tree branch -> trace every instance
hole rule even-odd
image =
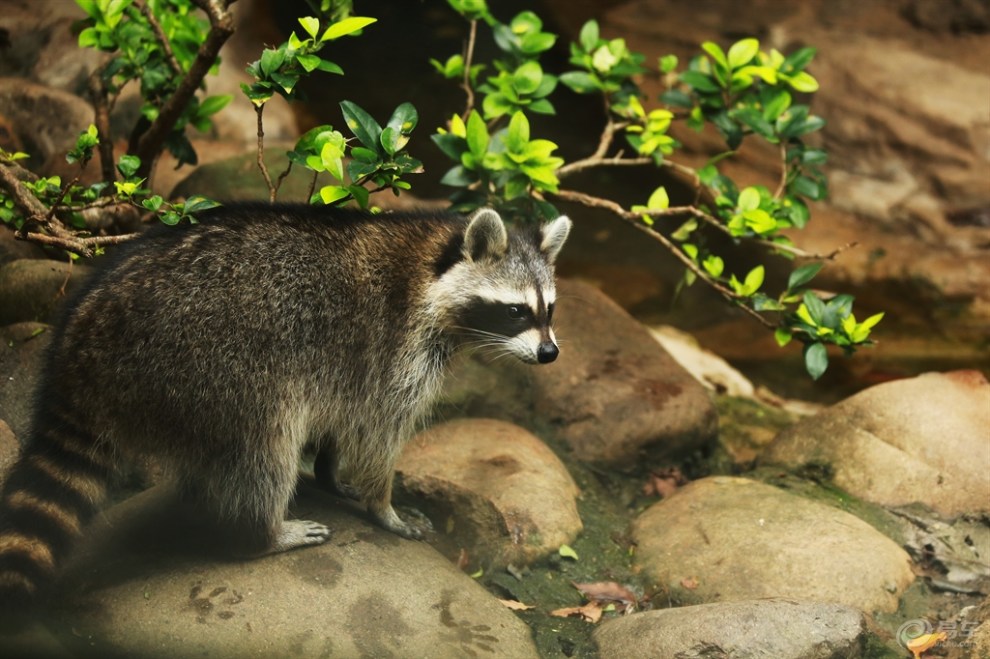
[[[149,178],[156,158],[169,133],[185,109],[214,63],[221,48],[234,31],[233,17],[228,10],[229,0],[193,0],[194,3],[208,15],[211,27],[206,39],[200,47],[192,64],[176,90],[168,99],[149,128],[140,135],[132,152],[141,159],[141,166],[137,173],[138,177]]]
[[[97,236],[82,238],[71,236],[55,236],[34,232],[23,234],[17,234],[16,238],[22,240],[58,248],[73,252],[85,257],[93,256],[93,247],[118,244],[126,242],[138,237],[140,234],[134,233],[110,236]]]
[[[152,30],[169,66],[175,75],[182,75],[183,72],[173,52],[169,41],[163,31],[157,19],[145,3],[139,0],[135,0],[134,4],[144,16]]]
[[[738,303],[739,308],[754,318],[767,328],[774,329],[778,327],[759,313],[742,303],[743,298],[713,279],[669,240],[666,236],[646,225],[641,220],[641,215],[647,214],[651,217],[689,213],[694,214],[702,212],[692,207],[679,207],[635,213],[626,210],[616,202],[571,190],[558,190],[555,194],[558,198],[579,203],[586,206],[608,210],[633,227],[660,243],[690,271],[730,302]]]
[[[273,183],[266,165],[264,161],[264,142],[263,119],[264,104],[255,106],[257,121],[257,155],[256,160],[258,167],[262,174],[269,191],[269,199],[270,203],[274,203],[277,195],[277,188]]]
[[[107,90],[102,78],[103,67],[99,67],[90,75],[88,82],[88,86],[94,109],[94,125],[96,126],[99,139],[98,148],[102,179],[109,188],[116,179],[114,164],[114,156],[113,139],[110,124],[110,111]]]
[[[467,122],[469,115],[475,104],[474,93],[471,83],[470,76],[471,65],[475,48],[477,29],[477,20],[470,20],[470,28],[468,42],[465,48],[464,63],[464,75],[462,83],[462,88],[465,92],[466,96],[466,105],[465,110],[462,116],[463,121]]]

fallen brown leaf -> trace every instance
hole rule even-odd
[[[602,618],[602,607],[600,603],[592,601],[580,607],[571,607],[554,610],[550,614],[557,617],[575,617],[580,618],[589,623],[596,623]]]
[[[658,496],[662,498],[666,498],[675,492],[689,481],[677,467],[670,467],[651,471],[647,481],[643,487],[643,493],[647,496]]]
[[[683,578],[680,582],[681,586],[685,588],[690,590],[694,590],[698,588],[699,584],[698,580],[694,576]]]
[[[514,610],[521,611],[526,610],[530,610],[534,609],[534,606],[524,604],[518,601],[514,600],[499,599],[498,601],[509,609]]]
[[[620,613],[625,614],[635,610],[639,598],[629,589],[615,582],[597,582],[595,583],[573,583],[574,587],[578,589],[589,601],[598,603],[602,605],[616,604],[616,608]]]

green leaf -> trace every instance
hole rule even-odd
[[[480,159],[487,151],[490,138],[485,122],[477,112],[473,110],[468,120],[466,128],[467,130],[466,138],[470,153]]]
[[[818,326],[823,325],[826,314],[826,310],[825,303],[811,291],[806,291],[802,298],[803,303],[807,310],[813,325]]]
[[[319,56],[315,55],[301,54],[296,56],[296,60],[300,63],[306,72],[311,72],[319,67],[322,60]]]
[[[333,185],[329,185],[321,188],[319,194],[321,199],[325,205],[330,205],[349,196],[350,194],[349,190],[344,187]]]
[[[267,49],[263,51],[260,61],[260,68],[265,77],[270,77],[272,72],[276,71],[284,62],[285,56],[285,51],[278,49]]]
[[[726,69],[730,68],[729,67],[728,61],[724,52],[718,44],[710,41],[706,41],[701,46],[702,49],[711,56],[715,63]]]
[[[419,116],[417,111],[413,104],[409,102],[403,102],[394,110],[386,126],[392,127],[403,135],[407,135],[415,128],[418,123]]]
[[[660,186],[652,193],[647,203],[647,208],[651,210],[658,210],[667,209],[669,206],[669,196],[664,186]]]
[[[140,167],[141,161],[138,156],[128,154],[121,156],[117,164],[118,171],[126,178],[128,178],[134,175]]]
[[[300,24],[310,37],[315,38],[319,30],[319,20],[314,17],[300,17],[298,20]]]
[[[377,21],[377,18],[352,16],[332,24],[328,28],[320,38],[321,43],[329,40],[333,40],[358,31]]]
[[[804,351],[804,358],[806,370],[814,380],[818,380],[828,367],[828,356],[826,348],[824,344],[820,342],[815,342],[805,346]]]
[[[765,274],[764,266],[760,265],[752,269],[747,275],[744,282],[744,286],[747,291],[751,293],[756,291],[763,285]]]
[[[587,53],[591,53],[597,47],[599,40],[599,28],[598,23],[594,20],[588,20],[583,26],[580,32],[579,39],[582,49]]]
[[[778,327],[775,331],[774,335],[777,343],[780,347],[784,347],[790,343],[793,337],[792,333],[789,329],[782,327]]]
[[[721,88],[715,80],[710,76],[699,71],[687,70],[680,73],[680,80],[684,83],[692,87],[699,92],[708,93],[714,93],[719,92]]]
[[[593,93],[602,90],[602,83],[593,75],[587,72],[575,71],[572,71],[561,74],[558,80],[573,91],[580,94]]]
[[[163,198],[159,195],[155,195],[146,199],[141,202],[143,207],[148,210],[152,212],[157,212],[164,202]]]
[[[513,114],[507,130],[505,144],[509,152],[516,153],[522,153],[529,142],[530,134],[530,128],[528,120],[524,113],[520,111]]]
[[[802,71],[798,73],[787,77],[786,80],[791,87],[800,92],[808,93],[812,93],[818,90],[819,85],[816,79],[808,73]]]
[[[536,91],[543,79],[543,71],[538,62],[532,60],[523,64],[516,69],[512,76],[512,86],[520,95],[527,94],[531,94]]]
[[[741,212],[751,211],[759,208],[761,199],[759,191],[756,187],[751,186],[745,188],[740,192],[737,204],[737,209]]]
[[[860,327],[864,327],[867,329],[871,329],[881,321],[884,316],[884,312],[881,312],[869,317],[859,324]]]
[[[713,277],[717,278],[720,277],[724,270],[724,261],[719,257],[715,255],[709,255],[702,263],[703,268]]]
[[[329,73],[339,75],[343,75],[344,73],[343,69],[335,63],[329,60],[321,59],[318,70]]]
[[[743,213],[742,215],[745,221],[745,225],[754,232],[761,235],[769,233],[773,231],[777,228],[777,222],[767,211],[760,209],[754,209]]]
[[[183,214],[188,215],[208,210],[214,208],[219,207],[221,204],[215,201],[199,195],[195,195],[188,198],[183,205]]]
[[[346,100],[339,103],[345,120],[349,128],[362,144],[366,147],[373,150],[377,153],[382,153],[380,143],[382,128],[368,113],[355,103]]]
[[[728,51],[727,60],[728,67],[732,69],[737,69],[750,62],[759,52],[759,41],[754,38],[746,38],[733,44]]]
[[[204,99],[200,104],[197,114],[204,117],[210,116],[220,111],[229,104],[233,97],[231,94],[210,96]]]
[[[673,71],[677,67],[678,61],[678,56],[671,54],[669,54],[658,58],[658,65],[660,72],[665,74]]]
[[[820,262],[818,263],[809,263],[794,270],[790,275],[788,281],[787,290],[792,291],[797,288],[804,285],[813,279],[825,264]]]
[[[559,555],[564,558],[569,558],[578,561],[578,556],[576,552],[573,548],[566,544],[562,544],[558,550]]]

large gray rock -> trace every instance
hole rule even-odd
[[[4,120],[18,147],[32,156],[27,165],[33,171],[47,171],[64,165],[64,154],[73,147],[80,132],[84,131],[93,121],[94,115],[91,105],[82,98],[67,92],[29,82],[19,78],[0,78],[0,117]]]
[[[650,611],[613,619],[603,624],[594,634],[602,659],[624,659],[628,657],[652,657],[703,658],[730,657],[734,659],[855,659],[862,657],[867,629],[865,618],[860,611],[843,605],[776,599],[726,602]]]
[[[335,532],[327,544],[247,561],[225,561],[210,554],[216,532],[178,517],[174,501],[166,489],[154,488],[112,509],[88,533],[82,550],[66,573],[50,626],[70,650],[96,656],[161,657],[323,657],[484,656],[537,657],[528,628],[480,586],[424,543],[405,540],[378,528],[330,496],[310,491],[301,496],[294,507],[295,515],[327,523]]]
[[[503,565],[529,563],[572,541],[583,528],[576,504],[578,488],[560,460],[541,440],[524,429],[503,421],[487,419],[461,419],[436,426],[422,433],[407,444],[397,466],[404,491],[448,509],[453,526],[437,533],[451,541],[452,559],[457,559],[460,548],[466,548],[472,565],[487,561]],[[446,527],[445,520],[435,519],[433,524],[439,529]]]
[[[560,356],[553,364],[530,368],[504,360],[467,360],[454,369],[445,393],[452,413],[505,418],[537,430],[548,425],[578,460],[629,465],[648,455],[659,460],[685,454],[715,439],[718,415],[705,389],[654,340],[649,331],[597,288],[579,281],[559,280],[554,330],[562,346]]]
[[[958,371],[947,373],[931,373],[874,386],[798,423],[781,433],[763,456],[765,461],[795,467],[811,464],[828,466],[838,487],[871,502],[894,506],[919,502],[947,516],[990,512],[990,383],[978,371]]]
[[[678,601],[697,603],[779,597],[844,604],[866,612],[896,610],[899,596],[914,580],[909,557],[896,543],[851,514],[756,481],[733,477],[710,477],[693,482],[647,509],[633,523],[633,537],[638,547],[636,561],[648,575],[666,585]]]

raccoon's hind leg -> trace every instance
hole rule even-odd
[[[335,442],[331,439],[327,439],[321,442],[321,447],[317,453],[314,463],[314,475],[318,485],[324,489],[336,495],[356,501],[361,501],[361,494],[356,488],[342,481],[339,474],[340,463]]]
[[[314,521],[285,519],[290,501],[295,489],[298,473],[298,456],[291,450],[274,452],[265,459],[258,459],[258,455],[252,451],[232,463],[226,463],[214,473],[194,474],[195,480],[187,476],[182,486],[187,498],[197,499],[215,514],[234,554],[247,557],[260,556],[323,543],[329,539],[331,532],[325,525]]]

